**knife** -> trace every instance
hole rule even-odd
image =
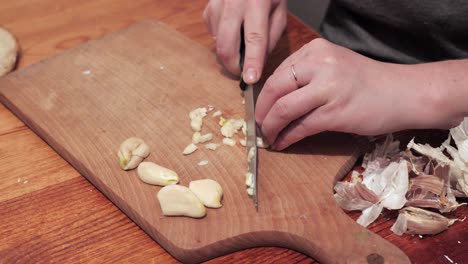
[[[256,208],[258,212],[258,204],[257,181],[257,156],[256,131],[255,112],[254,85],[248,85],[245,83],[241,73],[240,83],[239,85],[244,95],[245,104],[246,136],[246,146],[247,156],[249,156],[249,152],[253,152],[253,155],[249,161],[248,159],[248,173],[251,173],[252,177],[252,185],[249,187],[252,189],[251,196],[253,200],[255,208]],[[240,58],[240,68],[242,73],[245,55],[245,49],[244,30],[241,26]]]

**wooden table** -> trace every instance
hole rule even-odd
[[[2,105],[0,105],[0,262],[10,263],[63,262],[96,262],[163,263],[178,262],[149,237],[35,134]],[[147,19],[159,19],[212,50],[215,42],[209,35],[201,18],[206,1],[190,1],[174,0],[170,1],[142,0],[135,1],[113,0],[84,0],[78,1],[56,0],[16,0],[0,2],[0,24],[9,29],[19,40],[22,50],[18,67],[22,68],[90,40],[125,27],[133,23]],[[468,223],[459,223],[440,235],[432,237],[404,236],[399,238],[388,230],[394,221],[395,213],[386,213],[369,228],[398,246],[416,263],[450,263],[444,255],[461,264],[468,259]],[[263,262],[312,263],[315,261],[304,255],[287,249],[273,248],[256,248],[231,254],[215,259],[212,263],[235,262]],[[268,71],[272,70],[284,57],[317,36],[314,32],[290,15],[287,31],[275,53],[275,59],[269,62]],[[462,207],[452,216],[461,217],[468,214],[468,208]],[[358,213],[350,213],[350,217],[357,218]]]

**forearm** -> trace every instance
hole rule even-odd
[[[463,59],[413,65],[397,65],[399,78],[401,78],[402,84],[406,86],[409,94],[414,100],[413,110],[415,114],[414,117],[414,127],[408,128],[437,128],[444,129],[456,126],[460,123],[464,116],[468,116],[468,59]]]

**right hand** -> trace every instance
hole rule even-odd
[[[240,37],[241,26],[244,25],[244,35],[246,46],[243,77],[245,82],[251,85],[260,79],[265,61],[266,54],[272,51],[279,39],[286,26],[287,18],[287,9],[286,0],[210,0],[204,11],[203,16],[210,32],[216,38],[216,51],[219,58],[226,69],[233,74],[240,75],[239,61]]]

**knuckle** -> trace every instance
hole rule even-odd
[[[221,60],[228,60],[232,58],[234,54],[233,53],[227,46],[223,45],[223,43],[222,42],[218,42],[218,44],[216,48],[216,52]]]
[[[266,37],[262,34],[258,32],[253,31],[251,32],[247,32],[245,36],[245,40],[247,44],[254,45],[261,45],[266,43]]]
[[[274,105],[273,111],[277,117],[281,119],[282,120],[289,120],[291,117],[291,113],[290,113],[288,105],[283,98],[280,98]]]

